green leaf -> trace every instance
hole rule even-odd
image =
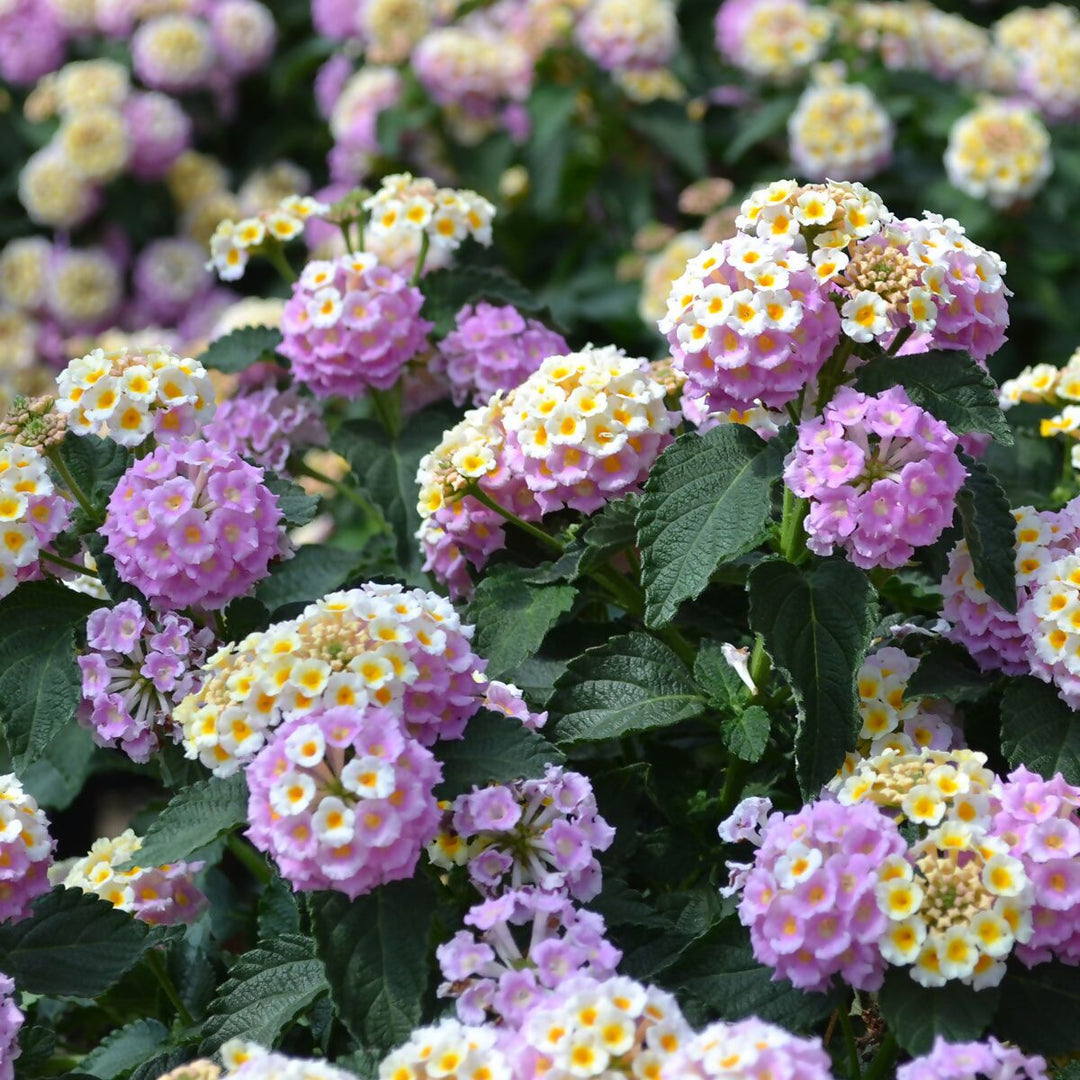
[[[950,642],[940,640],[933,643],[926,655],[920,658],[918,667],[909,681],[906,696],[910,698],[925,697],[943,698],[957,703],[978,700],[986,695],[992,684],[992,680],[986,673],[980,672],[965,649]]]
[[[706,640],[702,643],[695,659],[694,677],[705,692],[711,706],[719,711],[740,710],[745,706],[749,696],[749,690],[725,656],[721,643]]]
[[[238,773],[226,779],[211,778],[199,781],[178,792],[162,810],[144,835],[143,845],[131,861],[142,866],[158,866],[182,860],[247,820],[248,792],[243,773]]]
[[[658,973],[657,981],[677,995],[682,1003],[695,1003],[708,1014],[732,1021],[753,1015],[790,1030],[805,1031],[830,1014],[840,997],[838,992],[810,994],[796,989],[786,980],[774,980],[772,970],[755,961],[746,930],[732,917],[719,922],[684,948],[671,963]]]
[[[501,678],[513,672],[520,663],[539,650],[547,633],[555,626],[561,616],[572,608],[577,590],[568,584],[532,585],[528,583],[529,569],[505,564],[495,568],[479,581],[469,608],[469,619],[477,628],[475,647],[477,652],[489,661],[485,672],[492,678]]]
[[[657,101],[646,105],[635,105],[627,109],[624,115],[629,124],[649,139],[664,156],[673,161],[685,172],[695,178],[708,174],[708,166],[701,123],[693,120],[683,106],[670,102]]]
[[[761,758],[767,745],[771,729],[771,719],[769,714],[762,706],[752,705],[744,710],[724,718],[721,727],[721,737],[726,749],[738,758],[749,763],[757,763]]]
[[[42,755],[19,775],[25,790],[29,792],[43,808],[56,812],[66,809],[80,792],[94,765],[96,750],[91,734],[78,723],[68,723],[48,745]]]
[[[101,1080],[111,1080],[133,1069],[155,1055],[168,1039],[168,1029],[159,1021],[152,1019],[141,1019],[132,1022],[112,1032],[80,1062],[80,1070]]]
[[[1010,613],[1015,613],[1017,606],[1017,594],[1015,574],[1015,522],[1007,498],[997,481],[984,465],[962,453],[960,457],[969,474],[956,499],[964,536],[970,553],[975,573],[987,594]]]
[[[990,988],[978,991],[953,981],[940,988],[922,987],[911,978],[910,971],[904,968],[891,968],[878,995],[878,1004],[890,1030],[902,1048],[912,1055],[928,1054],[936,1037],[940,1035],[950,1042],[965,1042],[979,1039],[990,1023],[1001,996],[999,988]]]
[[[965,353],[950,351],[899,357],[881,356],[873,359],[858,371],[855,384],[863,393],[876,394],[896,385],[902,385],[912,401],[946,423],[958,435],[974,432],[987,433],[1006,445],[1013,442],[1012,432],[998,404],[996,385],[989,374]]]
[[[637,519],[638,545],[643,554],[643,581],[646,597],[646,622],[652,626],[664,625],[673,619],[682,601],[698,597],[717,568],[759,544],[770,516],[772,487],[780,472],[783,447],[773,448],[745,426],[732,424],[716,427],[704,435],[686,434],[660,455],[646,484]]]
[[[32,915],[25,920],[0,926],[0,970],[14,979],[22,991],[43,995],[96,997],[116,983],[139,959],[160,934],[128,914],[118,911],[108,902],[78,890],[57,886],[34,903]]]
[[[440,742],[437,754],[443,764],[443,779],[439,797],[451,798],[476,786],[542,776],[548,764],[558,765],[566,761],[563,753],[540,734],[526,729],[519,720],[485,710],[479,712],[470,720],[463,739]]]
[[[533,312],[540,310],[542,304],[527,288],[504,271],[493,267],[462,266],[437,270],[424,276],[419,287],[424,296],[423,317],[433,322],[435,336],[441,338],[455,328],[457,314],[463,306],[481,301],[512,305],[520,311]]]
[[[640,499],[638,495],[630,495],[608,504],[582,524],[560,557],[554,561],[530,570],[525,580],[532,584],[550,584],[561,581],[573,581],[609,560],[612,556],[636,543],[635,521]]]
[[[111,439],[102,439],[94,435],[78,436],[69,431],[60,447],[60,456],[81,490],[100,513],[104,516],[105,507],[113,489],[131,462],[131,452]]]
[[[322,962],[315,956],[314,943],[308,938],[293,934],[282,934],[272,941],[264,942],[240,956],[210,1006],[203,1028],[202,1054],[212,1053],[231,1038],[242,1038],[270,1047],[289,1023],[328,988]]]
[[[728,144],[723,157],[726,164],[733,164],[739,161],[748,151],[761,142],[783,131],[788,119],[795,107],[796,101],[792,95],[783,95],[752,109],[742,110],[745,120]]]
[[[1080,720],[1075,712],[1059,698],[1054,687],[1032,678],[1020,678],[1010,682],[1001,704],[1001,749],[1012,768],[1023,764],[1046,778],[1060,771],[1068,783],[1080,785]]]
[[[795,750],[797,776],[804,794],[811,795],[835,775],[847,752],[854,748],[860,725],[855,679],[868,648],[877,616],[873,590],[866,575],[841,558],[817,560],[800,567],[777,560],[757,564],[748,578],[751,629],[761,634],[774,664],[792,685],[798,711]]]
[[[20,771],[41,756],[66,724],[72,721],[81,696],[81,676],[76,660],[74,633],[82,627],[90,613],[101,606],[101,602],[50,581],[24,583],[0,602],[0,721],[15,764]]]
[[[1074,1055],[1080,1051],[1080,1030],[1076,1022],[1080,1012],[1080,968],[1056,962],[1043,963],[1030,970],[1014,960],[1001,986],[1001,1004],[994,1022],[994,1035],[1001,1039],[1016,1042],[1026,1051],[1052,1055]]]
[[[310,495],[299,485],[285,478],[267,472],[264,476],[264,484],[277,498],[278,505],[284,516],[284,524],[289,527],[296,527],[308,524],[316,515],[320,499],[318,495]]]
[[[299,547],[291,558],[274,568],[270,576],[261,581],[256,590],[256,597],[271,612],[287,604],[315,600],[336,589],[347,581],[363,558],[358,552],[312,544]]]
[[[431,970],[429,947],[435,920],[436,898],[426,878],[416,878],[387,885],[352,901],[340,893],[320,892],[311,899],[312,925],[338,1016],[351,1033],[365,1046],[387,1051],[405,1040],[420,1021]]]
[[[670,648],[645,633],[632,633],[611,640],[602,646],[589,650],[571,662],[566,672],[559,680],[549,707],[558,718],[554,726],[554,735],[559,743],[567,744],[616,738],[670,726],[700,714],[705,704],[684,664]]]
[[[199,358],[205,367],[213,368],[225,373],[239,373],[259,361],[268,353],[273,353],[282,342],[282,335],[279,330],[267,327],[245,327],[231,332],[212,342]]]

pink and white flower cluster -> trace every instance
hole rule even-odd
[[[14,980],[0,972],[0,1080],[14,1080],[14,1062],[21,1054],[21,1049],[18,1044],[18,1034],[26,1019],[14,1000],[15,985]]]
[[[32,901],[50,890],[49,872],[52,865],[55,842],[49,835],[49,821],[35,799],[27,792],[14,774],[0,775],[0,921],[18,921],[29,915]]]
[[[1048,1076],[1045,1060],[1039,1055],[1026,1056],[1017,1048],[1004,1045],[992,1036],[983,1042],[949,1043],[938,1034],[930,1052],[901,1065],[896,1072],[897,1080],[967,1080],[976,1076],[1014,1080],[1047,1080]]]

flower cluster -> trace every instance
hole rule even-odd
[[[159,446],[153,453],[135,461],[123,475],[109,499],[106,522],[100,529],[122,580],[138,588],[157,609],[196,607],[217,609],[246,592],[266,574],[270,562],[285,553],[281,511],[276,497],[263,482],[263,472],[230,452],[200,439]]]
[[[334,889],[355,898],[379,885],[411,876],[423,850],[438,829],[439,813],[433,789],[441,779],[441,766],[421,744],[403,733],[400,716],[393,710],[376,707],[339,706],[313,709],[282,723],[245,771],[250,795],[248,836],[259,850],[269,853],[295,891]]]
[[[350,1080],[353,1074],[320,1060],[301,1059],[270,1051],[260,1045],[241,1039],[231,1039],[220,1048],[220,1055],[227,1071],[228,1080]],[[220,1067],[207,1060],[203,1059],[178,1068],[159,1080],[219,1080],[222,1074]]]
[[[131,913],[141,921],[155,925],[170,925],[193,922],[208,902],[191,878],[204,864],[182,862],[151,868],[128,865],[142,847],[143,840],[130,829],[112,840],[103,838],[94,842],[88,854],[71,865],[61,884],[94,894],[109,902],[117,909]]]
[[[369,228],[374,238],[396,244],[418,235],[438,249],[454,250],[469,236],[485,246],[491,244],[491,224],[496,210],[492,204],[474,191],[440,188],[429,178],[414,178],[409,172],[384,177],[378,190],[362,204],[370,214]]]
[[[161,747],[161,735],[178,742],[181,734],[172,721],[173,708],[200,685],[199,669],[214,638],[212,630],[197,630],[188,618],[169,611],[158,619],[148,618],[135,600],[126,600],[111,608],[98,609],[89,616],[86,627],[87,644],[90,651],[78,658],[82,681],[82,698],[77,716],[101,747],[117,747],[135,761],[144,763]]]
[[[18,1034],[24,1022],[24,1016],[14,1001],[15,982],[9,977],[0,972],[0,1080],[14,1080],[14,1061],[22,1054],[18,1043]]]
[[[622,954],[604,938],[604,919],[592,912],[580,910],[562,893],[531,887],[510,890],[473,906],[463,920],[478,933],[462,930],[437,949],[437,959],[445,981],[439,988],[439,996],[455,998],[458,1017],[466,1023],[479,1024],[493,1015],[513,1028],[520,1027],[536,1007],[544,1007],[567,980],[579,974],[602,980],[613,975]]]
[[[1080,54],[1080,21],[1074,8],[1061,4],[1052,4],[1040,9],[1021,7],[1007,13],[993,26],[995,40],[1012,61],[1012,89],[1037,108],[1046,119],[1054,123],[1075,121],[1080,112],[1080,75],[1076,67]]]
[[[0,921],[19,920],[29,915],[32,902],[50,888],[48,876],[53,857],[54,843],[48,832],[48,819],[33,797],[26,792],[15,774],[0,775]]]
[[[1072,708],[1080,708],[1080,557],[1067,550],[1042,568],[1030,586],[1030,598],[1020,606],[1017,616],[1018,627],[1026,637],[1027,658],[1031,673],[1046,682],[1056,685],[1060,697]]]
[[[819,58],[831,34],[832,20],[828,12],[803,0],[724,0],[716,15],[716,46],[728,60],[755,77],[777,82],[789,81]]]
[[[408,735],[428,746],[439,738],[459,738],[483,698],[483,688],[474,676],[484,666],[469,645],[473,627],[463,624],[450,603],[434,594],[393,585],[366,584],[357,589],[331,594],[307,607],[298,618],[280,623],[219,650],[205,665],[206,680],[200,691],[183,700],[174,717],[183,726],[186,754],[201,760],[219,776],[228,776],[261,749],[272,728],[286,719],[302,717],[315,708],[385,706],[403,719]]]
[[[614,837],[614,831],[598,813],[591,784],[585,775],[549,765],[543,778],[477,788],[458,797],[451,808],[451,846],[444,842],[432,845],[431,856],[438,866],[449,864],[442,854],[449,845],[467,860],[470,879],[487,896],[508,886],[514,889],[533,884],[544,890],[562,892],[575,899],[587,901],[600,892],[601,870],[594,853],[607,850]]]
[[[455,403],[460,405],[470,399],[480,406],[499,390],[510,391],[536,371],[547,357],[567,354],[570,350],[562,336],[548,329],[540,322],[524,317],[512,306],[496,307],[486,303],[464,306],[457,314],[454,329],[438,344],[438,367],[448,378]]]
[[[109,352],[99,349],[70,362],[57,378],[58,394],[56,408],[67,416],[68,428],[78,435],[96,434],[126,446],[138,446],[152,434],[160,438],[191,435],[213,415],[215,402],[213,386],[205,369],[199,361],[178,356],[166,348],[153,348],[142,354],[124,349]]]
[[[839,545],[857,567],[899,567],[911,557],[915,548],[933,543],[952,522],[956,496],[967,474],[956,453],[958,440],[947,425],[911,403],[903,389],[894,387],[871,398],[848,387],[841,388],[820,417],[799,424],[797,446],[785,462],[784,480],[792,492],[811,501],[805,526],[810,550],[825,556]]]
[[[779,1027],[752,1017],[735,1023],[719,1021],[710,1025],[687,1042],[660,1070],[660,1080],[749,1080],[758,1077],[783,1075],[791,1080],[831,1080],[831,1060],[820,1039],[798,1037]]]
[[[378,1074],[379,1080],[489,1080],[512,1080],[511,1065],[497,1044],[497,1035],[494,1029],[485,1027],[469,1027],[454,1019],[445,1019],[436,1025],[414,1031],[409,1040],[386,1057],[380,1065]]]
[[[308,196],[288,195],[282,199],[276,208],[260,211],[257,215],[236,221],[227,217],[217,223],[210,241],[210,263],[222,281],[234,281],[242,278],[251,256],[276,244],[284,244],[301,236],[309,219],[323,215],[329,211],[328,205]]]
[[[961,191],[976,198],[986,199],[992,207],[1005,208],[1032,196],[1042,187],[1053,169],[1049,134],[1035,113],[1014,103],[989,100],[958,119],[951,129],[944,160],[950,182]]]
[[[938,1034],[929,1053],[915,1058],[899,1067],[896,1072],[897,1080],[969,1080],[973,1077],[1002,1078],[1008,1077],[1012,1080],[1048,1080],[1045,1060],[1039,1056],[1026,1056],[1017,1048],[1006,1046],[991,1036],[985,1042],[949,1043]]]
[[[1080,404],[1080,347],[1074,351],[1064,366],[1059,368],[1051,364],[1038,364],[1026,367],[1015,377],[1004,381],[999,388],[999,404],[1004,411],[1022,402],[1058,405]],[[1056,418],[1042,422],[1041,433],[1045,436],[1055,432],[1060,421]]]
[[[678,25],[672,0],[590,0],[577,27],[576,36],[583,52],[602,68],[609,71],[632,70],[649,70],[661,67],[671,59],[678,47]]]
[[[865,179],[884,169],[892,157],[893,126],[889,116],[868,88],[861,84],[848,84],[843,81],[842,73],[823,65],[816,70],[814,80],[803,93],[788,121],[791,159],[800,173],[811,180],[822,180],[830,176],[841,176],[855,180]]]
[[[36,447],[10,443],[0,448],[0,597],[9,594],[20,581],[38,575],[41,554],[68,525],[71,505],[55,488],[48,472],[45,458]]]
[[[186,328],[199,320],[199,308],[209,300],[213,302],[213,275],[206,269],[204,248],[192,239],[184,237],[168,237],[153,241],[142,250],[135,261],[132,273],[132,282],[134,290],[133,321],[148,327],[156,323],[174,325],[186,339]]]
[[[361,181],[368,173],[374,160],[379,154],[377,123],[380,113],[398,103],[402,93],[402,80],[398,70],[389,67],[365,66],[349,77],[334,95],[333,104],[327,106],[330,129],[336,143],[329,156],[331,176],[337,182],[353,184]],[[329,96],[330,90],[324,87]]]
[[[397,382],[406,363],[425,347],[431,324],[419,316],[424,296],[398,273],[377,263],[370,254],[344,255],[333,261],[310,261],[295,284],[282,316],[283,341],[278,350],[292,362],[294,378],[321,399],[335,395],[357,397],[372,389],[387,390]]]

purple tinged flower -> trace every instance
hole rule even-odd
[[[227,72],[235,78],[248,75],[264,67],[272,55],[277,37],[277,31],[271,11],[257,0],[219,0],[209,9],[209,20],[214,47]]]
[[[1007,1047],[991,1036],[986,1041],[954,1044],[946,1042],[942,1036],[938,1035],[929,1054],[915,1058],[897,1069],[897,1080],[970,1080],[976,1076],[997,1080],[1047,1080],[1046,1062],[1040,1055],[1026,1056],[1017,1048]]]
[[[132,94],[123,105],[123,112],[129,131],[132,149],[129,167],[133,175],[140,180],[149,181],[162,179],[183,152],[191,146],[193,134],[191,120],[179,104],[167,94],[153,91]]]
[[[0,972],[0,1080],[14,1080],[14,1061],[22,1054],[18,1042],[18,1034],[24,1022],[24,1016],[14,1001],[15,985],[14,980]]]
[[[721,839],[729,843],[748,841],[759,847],[763,837],[763,830],[772,811],[772,801],[767,797],[751,796],[739,801],[729,817],[718,826],[718,833]]]

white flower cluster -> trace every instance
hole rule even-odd
[[[416,480],[419,489],[418,512],[424,521],[454,500],[470,482],[498,471],[504,437],[501,423],[503,402],[501,394],[497,394],[487,405],[466,411],[461,421],[446,431],[440,443],[420,460]]]
[[[455,1019],[445,1019],[436,1025],[414,1031],[408,1041],[385,1058],[379,1067],[378,1080],[510,1080],[513,1074],[505,1056],[496,1046],[496,1033],[492,1028],[465,1026]]]
[[[380,188],[364,202],[363,207],[370,212],[369,230],[373,236],[384,241],[404,242],[424,233],[434,247],[446,250],[456,249],[469,235],[483,245],[491,244],[491,225],[496,209],[488,200],[471,190],[440,188],[430,178],[414,178],[409,172],[384,177]]]
[[[833,20],[832,14],[818,6],[811,6],[799,0],[769,0],[752,6],[737,50],[733,50],[732,60],[754,76],[779,82],[787,82],[820,57],[832,32]]]
[[[234,281],[242,278],[252,253],[269,240],[285,243],[298,238],[303,232],[307,220],[328,213],[330,206],[308,196],[290,195],[281,200],[277,207],[237,221],[227,218],[219,222],[210,240],[210,259],[207,264],[207,269],[214,269],[222,281]]]
[[[1064,367],[1060,368],[1044,363],[1026,367],[1017,376],[1002,383],[999,389],[999,403],[1002,409],[1006,410],[1022,402],[1057,405],[1063,403],[1080,403],[1080,347],[1074,351]]]
[[[215,392],[205,368],[198,360],[179,357],[163,346],[141,352],[96,349],[83,357],[72,360],[57,378],[58,395],[56,409],[67,416],[68,428],[78,435],[96,434],[128,447],[141,444],[152,432],[189,434],[195,423],[208,421],[215,409]]]
[[[1034,586],[1030,600],[1021,607],[1020,626],[1029,636],[1029,648],[1034,654],[1033,673],[1047,681],[1053,680],[1062,690],[1064,698],[1075,708],[1080,696],[1080,555],[1067,555],[1040,567],[1033,576]]]
[[[1018,104],[988,100],[957,120],[951,130],[944,160],[950,182],[961,191],[975,198],[985,199],[994,208],[1006,208],[1030,197],[1040,190],[1053,170],[1049,133],[1035,111]]]
[[[355,1074],[343,1070],[324,1061],[294,1058],[271,1051],[256,1043],[240,1039],[231,1039],[220,1048],[220,1055],[229,1080],[355,1080]],[[190,1066],[193,1080],[203,1077],[209,1077],[213,1073],[197,1071],[194,1067],[205,1063],[197,1061]],[[214,1068],[208,1061],[203,1067]]]

